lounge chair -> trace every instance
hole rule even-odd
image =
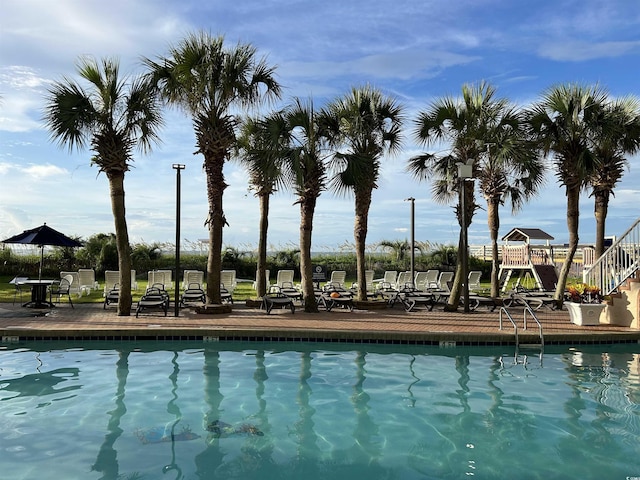
[[[337,307],[346,308],[350,311],[352,311],[354,307],[353,302],[353,293],[342,286],[338,284],[333,284],[329,282],[324,286],[321,294],[318,300],[319,305],[323,306],[327,311],[331,311],[332,309]]]
[[[413,311],[414,307],[418,305],[423,305],[428,306],[428,310],[432,310],[436,302],[436,294],[425,290],[420,290],[416,288],[411,284],[406,284],[403,288],[399,290],[396,296],[390,301],[390,306],[392,306],[398,301],[403,305],[406,311]]]
[[[131,272],[131,289],[137,291],[138,287],[138,284],[136,274],[136,270],[132,269]]]
[[[376,283],[387,283],[392,285],[396,283],[397,275],[398,277],[398,272],[396,271],[385,271],[382,279],[378,279],[373,281]]]
[[[280,270],[277,272],[276,285],[281,288],[282,288],[284,283],[286,283],[293,284],[294,278],[294,270]]]
[[[365,270],[365,278],[367,293],[367,297],[377,297],[378,294],[374,286],[374,270]],[[359,286],[357,282],[353,282],[350,289],[356,292],[359,290]]]
[[[221,270],[221,282],[232,295],[237,285],[236,272],[235,270]]]
[[[482,272],[480,271],[470,271],[468,277],[468,285],[469,291],[478,291],[482,290],[481,284],[480,281],[482,276]]]
[[[206,304],[206,294],[202,288],[200,283],[196,282],[189,283],[181,296],[180,302],[180,306],[183,307],[196,303],[197,304]]]
[[[416,272],[413,282],[417,290],[426,290],[430,288],[437,288],[437,282],[439,271],[437,270],[429,270],[425,272]]]
[[[448,284],[449,282],[453,281],[454,277],[454,272],[444,271],[446,272],[441,272],[438,278],[437,287],[438,290],[449,291]]]
[[[232,293],[225,285],[224,283],[221,283],[220,288],[220,293],[221,301],[225,303],[229,303],[232,304],[234,303]]]
[[[381,297],[388,302],[389,305],[393,305],[395,301],[395,297],[398,295],[398,291],[393,284],[386,282],[382,282],[376,285],[376,290],[377,295]]]
[[[270,283],[270,271],[269,269],[265,269],[265,283],[267,291],[269,291]],[[255,279],[251,287],[255,290],[257,290],[258,271],[256,271],[256,281]]]
[[[90,295],[91,291],[99,289],[99,285],[95,278],[95,271],[92,269],[78,269],[78,277],[80,292],[80,297],[84,294]]]
[[[280,292],[281,293],[287,296],[293,300],[298,300],[296,301],[302,302],[303,294],[301,291],[296,288],[292,282],[283,282],[282,286],[278,287]]]
[[[155,270],[151,271],[148,271],[148,285],[158,284],[162,284],[166,288],[170,290],[173,288],[172,274],[172,270]]]
[[[162,284],[155,284],[147,289],[145,293],[138,302],[136,313],[136,319],[144,309],[161,309],[166,317],[170,300],[167,292]]]
[[[394,287],[397,290],[404,288],[407,283],[414,285],[413,284],[413,279],[411,275],[411,272],[400,272],[397,277]]]
[[[119,277],[119,271],[114,271],[107,270],[105,273],[105,280],[103,296],[105,296],[117,286],[119,285],[120,278]]]
[[[332,271],[330,279],[328,283],[332,283],[331,284],[344,286],[346,279],[346,271],[345,271],[339,270],[341,271]]]
[[[103,309],[112,304],[113,303],[118,303],[119,297],[119,284],[115,283],[110,290],[106,293],[104,295]]]
[[[74,279],[72,275],[66,275],[61,279],[59,283],[52,284],[49,290],[50,296],[50,302],[53,302],[53,297],[57,297],[56,303],[60,303],[60,299],[64,296],[66,296],[72,308],[74,308],[71,297],[71,292],[72,286]]]
[[[530,290],[521,286],[516,286],[503,301],[503,305],[507,307],[513,307],[526,305],[535,310],[546,307],[554,311],[557,307],[557,302],[554,297],[555,292],[548,291]]]
[[[195,283],[199,284],[200,286],[204,285],[204,272],[199,270],[185,270],[183,273],[183,282],[182,286],[183,290],[188,289],[190,284]]]
[[[438,279],[441,271],[434,269],[427,271],[426,286],[426,288],[437,288],[438,286]]]
[[[296,313],[295,312],[295,307],[293,298],[283,293],[278,285],[274,285],[269,288],[268,292],[264,297],[263,295],[262,304],[263,307],[266,311],[269,315],[274,307],[283,308],[289,308],[292,314]]]

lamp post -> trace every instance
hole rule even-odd
[[[185,164],[173,164],[172,168],[176,170],[176,219],[175,264],[175,290],[174,311],[175,317],[179,317],[179,279],[180,257],[180,212],[181,196],[180,198],[181,190],[181,170],[185,169]]]
[[[411,216],[411,227],[410,260],[410,264],[411,282],[415,281],[414,280],[415,276],[414,268],[415,264],[414,259],[415,261],[415,198],[411,197],[404,200],[411,202],[411,208],[410,212]]]
[[[466,198],[466,180],[473,177],[473,159],[469,159],[466,163],[460,162],[456,164],[458,168],[458,175],[460,183],[460,198],[462,230],[461,246],[462,252],[461,258],[462,276],[462,282],[464,302],[464,313],[470,313],[469,298],[468,271],[468,238]]]

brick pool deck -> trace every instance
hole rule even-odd
[[[0,305],[0,332],[3,343],[36,340],[184,340],[222,341],[229,340],[272,341],[301,341],[440,345],[442,341],[449,345],[503,345],[515,344],[514,327],[503,313],[503,330],[499,329],[499,311],[490,312],[482,307],[473,312],[444,312],[441,307],[430,311],[422,309],[406,313],[401,307],[351,311],[340,309],[312,314],[299,309],[293,314],[288,310],[274,309],[269,316],[264,310],[248,307],[243,303],[234,304],[231,313],[200,314],[189,308],[181,309],[179,316],[175,318],[172,304],[166,317],[160,311],[145,311],[135,318],[135,303],[130,317],[118,316],[114,306],[103,309],[102,304],[79,304],[73,308],[64,303],[50,310],[39,310],[4,303]],[[545,345],[562,344],[594,344],[623,343],[640,344],[640,330],[614,325],[580,326],[571,324],[567,310],[557,311],[542,308],[535,313],[542,326]],[[540,343],[537,323],[528,315],[527,330],[523,328],[523,308],[508,309],[517,325],[520,343]]]

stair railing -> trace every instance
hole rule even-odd
[[[633,276],[640,267],[640,218],[638,218],[632,226],[616,240],[592,266],[583,272],[583,282],[589,285],[594,285],[600,288],[600,292],[604,295],[609,295],[628,279]]]

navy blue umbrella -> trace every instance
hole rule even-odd
[[[39,280],[41,279],[43,259],[44,246],[77,247],[82,247],[81,243],[46,225],[46,223],[41,226],[28,230],[2,241],[2,243],[27,244],[41,246],[41,256],[39,272]]]

